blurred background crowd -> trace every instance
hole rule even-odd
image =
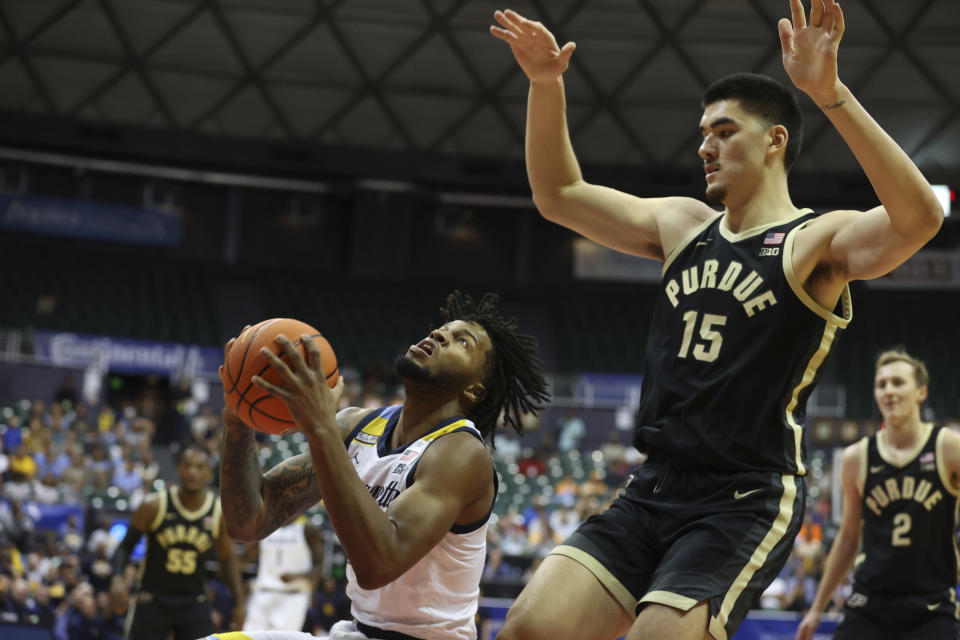
[[[52,398],[21,399],[0,409],[0,621],[51,628],[56,639],[121,638],[130,595],[110,595],[110,557],[123,536],[129,515],[147,494],[176,479],[173,457],[179,448],[194,442],[207,450],[217,470],[221,427],[218,408],[182,397],[176,410],[181,438],[157,443],[155,418],[141,401],[89,407],[77,394],[72,376],[68,373]],[[612,426],[604,433],[589,433],[577,409],[555,412],[555,421],[531,420],[523,437],[502,430],[496,434],[494,456],[501,487],[488,535],[488,553],[481,593],[489,598],[514,598],[542,559],[582,522],[605,507],[644,459],[629,443],[629,432]],[[755,606],[763,609],[804,612],[812,599],[835,526],[831,516],[832,458],[819,449],[812,454],[811,501],[789,563]],[[319,634],[350,611],[344,591],[344,557],[320,506],[307,514],[324,531],[324,578],[316,586],[304,630]],[[344,406],[377,406],[402,401],[402,391],[389,376],[364,374],[347,365]],[[278,436],[257,435],[264,469],[306,446],[301,434]],[[228,621],[233,602],[226,588],[214,577],[209,584],[216,625]],[[256,554],[239,543],[234,547],[248,585],[256,576]],[[132,591],[135,579],[135,561],[125,577]],[[849,589],[848,584],[837,591],[837,608]],[[133,560],[142,560],[142,545]]]

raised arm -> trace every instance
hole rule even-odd
[[[566,118],[566,104],[562,75],[567,68],[576,45],[571,42],[559,47],[552,33],[539,22],[529,20],[511,10],[495,12],[494,17],[501,27],[490,26],[491,34],[507,43],[518,63],[530,81],[527,113],[525,155],[528,176],[535,205],[545,218],[567,227],[601,244],[626,253],[662,260],[693,226],[716,213],[705,204],[690,198],[640,198],[612,189],[588,183],[584,180],[570,140]]]
[[[838,211],[826,215],[810,226],[810,233],[798,234],[794,251],[799,260],[809,256],[806,266],[798,265],[798,273],[810,273],[818,266],[827,266],[840,283],[882,276],[904,262],[935,235],[943,221],[943,212],[929,184],[909,157],[867,112],[838,77],[837,49],[845,28],[842,10],[834,0],[813,0],[808,25],[801,0],[790,0],[792,20],[782,19],[779,24],[784,67],[796,87],[809,95],[838,131],[857,159],[878,196],[881,206],[866,212]]]
[[[309,453],[301,453],[280,462],[265,474],[261,472],[253,431],[245,425],[230,410],[224,409],[224,440],[220,474],[221,498],[225,524],[230,537],[240,542],[257,542],[320,501],[322,497],[313,462]],[[336,416],[341,445],[351,428],[368,410],[348,407]]]
[[[224,429],[220,475],[221,498],[224,521],[228,535],[238,542],[257,542],[322,499],[310,454],[305,453],[296,455],[281,462],[265,474],[262,473],[253,430],[243,424],[227,404],[223,412]],[[343,440],[366,410],[351,408],[342,410],[335,418]],[[228,353],[234,341],[230,340],[224,351]]]
[[[821,618],[837,587],[852,567],[859,547],[862,510],[860,481],[862,465],[866,464],[866,439],[846,448],[842,459],[841,474],[843,501],[841,524],[826,561],[823,575],[813,602],[798,628],[796,640],[812,640]]]

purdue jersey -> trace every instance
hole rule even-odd
[[[488,516],[471,525],[453,526],[440,542],[400,577],[379,589],[361,589],[351,566],[347,566],[347,594],[352,601],[351,612],[359,623],[385,630],[403,633],[427,640],[472,640],[476,638],[475,615],[478,609],[479,585],[485,559]],[[441,423],[417,440],[392,451],[387,447],[401,414],[401,405],[371,411],[353,430],[346,441],[349,455],[358,474],[383,511],[405,490],[413,485],[417,466],[426,449],[439,438],[450,433],[465,431],[482,440],[482,436],[470,420],[455,418]],[[496,472],[493,476],[496,490]]]
[[[862,498],[862,541],[854,576],[855,591],[904,593],[919,592],[952,591],[958,583],[958,558],[954,535],[957,525],[958,497],[950,482],[950,474],[945,466],[942,453],[944,429],[939,427],[928,428],[929,436],[925,437],[910,461],[900,467],[892,464],[878,435],[861,440],[861,472],[859,481]]]
[[[179,498],[178,487],[173,486],[158,492],[158,511],[149,527],[146,554],[139,573],[140,590],[156,595],[177,596],[205,596],[206,576],[205,563],[216,558],[214,546],[219,530],[221,513],[219,500],[212,491],[207,491],[202,506],[193,512],[185,508]]]
[[[815,216],[807,210],[792,218],[738,233],[730,232],[721,213],[696,229],[667,256],[646,347],[646,364],[634,442],[639,450],[678,464],[725,471],[770,471],[803,475],[806,471],[803,439],[804,407],[839,332],[853,316],[848,287],[844,287],[837,314],[819,305],[806,292],[793,269],[792,250],[795,233]]]

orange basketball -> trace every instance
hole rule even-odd
[[[335,386],[340,376],[336,356],[328,341],[313,326],[297,320],[286,318],[273,318],[262,322],[245,330],[232,345],[224,363],[225,393],[226,400],[244,423],[253,429],[270,434],[280,434],[294,428],[295,424],[283,402],[251,381],[252,376],[259,375],[267,381],[280,386],[284,384],[278,373],[271,368],[268,361],[259,351],[265,346],[286,362],[288,358],[274,338],[282,334],[294,344],[305,359],[307,354],[300,335],[306,334],[312,337],[320,352],[326,380],[331,388]]]

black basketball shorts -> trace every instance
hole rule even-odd
[[[835,631],[834,640],[857,640],[864,637],[873,640],[957,640],[960,636],[958,630],[958,605],[955,591],[950,588],[931,593],[872,593],[856,585],[853,592],[843,607],[843,619]]]
[[[211,616],[211,606],[205,596],[187,597],[166,597],[140,591],[132,600],[128,614],[125,637],[129,640],[166,640],[169,631],[174,631],[174,640],[194,640],[212,634],[215,630]]]
[[[637,615],[648,603],[658,603],[686,611],[701,601],[710,601],[709,633],[718,640],[728,640],[786,562],[802,522],[807,485],[801,476],[771,472],[719,472],[677,467],[651,460],[639,467],[623,492],[604,513],[593,516],[551,553],[567,556],[589,569],[630,615]]]

